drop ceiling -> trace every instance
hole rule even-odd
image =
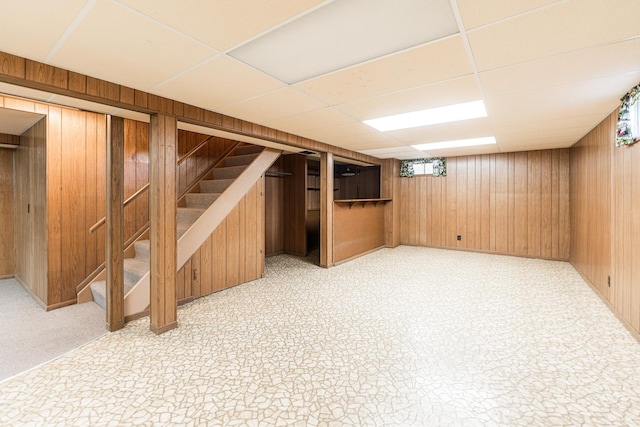
[[[426,155],[410,145],[448,140],[496,136],[497,145],[439,150],[427,154],[438,156],[461,155],[567,147],[578,141],[619,105],[619,98],[640,81],[640,30],[633,23],[640,22],[640,3],[636,0],[480,0],[294,0],[182,0],[67,0],[64,8],[48,0],[5,1],[0,19],[0,50],[177,100],[292,133],[381,158],[414,158]],[[485,118],[382,133],[363,124],[363,120],[476,100],[484,101],[489,117]]]

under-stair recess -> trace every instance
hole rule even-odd
[[[218,163],[178,201],[177,214],[177,267],[178,271],[212,234],[220,224],[277,159],[281,155],[281,151],[250,144],[243,144],[237,146]],[[125,316],[130,319],[147,312],[150,301],[150,243],[147,233],[143,233],[138,241],[125,250],[124,271],[124,306]],[[78,294],[78,302],[91,301],[106,309],[106,285],[104,272]]]

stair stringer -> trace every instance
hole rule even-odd
[[[271,148],[265,148],[258,156],[213,203],[180,238],[177,243],[177,271],[179,271],[251,189],[260,178],[278,158],[282,152]],[[125,316],[130,316],[145,311],[150,303],[150,272],[147,272],[133,288],[125,295],[124,308]]]

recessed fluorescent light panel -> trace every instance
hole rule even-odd
[[[364,123],[380,131],[389,131],[452,122],[487,117],[487,113],[483,101],[473,101],[464,103],[441,107],[395,115],[378,118],[364,121]]]
[[[231,51],[229,55],[286,83],[292,84],[350,66],[458,33],[458,28],[449,0],[335,0]]]
[[[485,137],[481,138],[477,138],[460,140],[456,140],[439,142],[422,144],[416,145],[412,145],[413,148],[423,151],[443,149],[464,147],[485,145],[496,144],[496,141],[495,137]]]

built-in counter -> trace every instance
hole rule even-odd
[[[379,198],[377,199],[360,199],[338,200],[334,201],[333,219],[334,229],[333,239],[334,243],[334,262],[338,263],[367,253],[385,245],[384,227],[385,209],[385,204],[391,201],[391,198]]]

